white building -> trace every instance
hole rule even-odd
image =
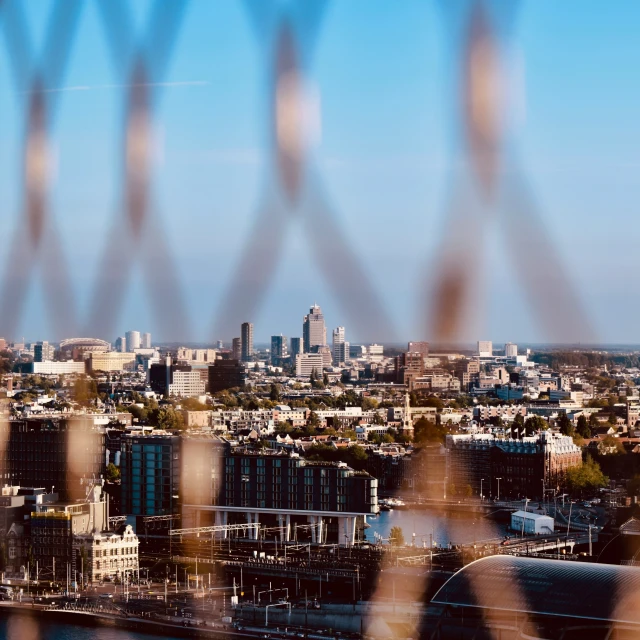
[[[509,342],[505,344],[505,357],[510,358],[516,358],[518,354],[518,348],[516,344]]]
[[[338,366],[345,363],[349,356],[348,343],[345,342],[345,327],[338,327],[332,331],[332,341],[333,363]]]
[[[554,518],[541,514],[526,512],[521,510],[511,513],[511,530],[517,532],[523,532],[529,535],[541,535],[553,533],[554,529]],[[524,530],[523,527],[523,520],[524,522]]]
[[[139,559],[138,549],[139,541],[131,525],[124,525],[117,531],[96,531],[81,535],[75,535],[73,541],[76,558],[81,557],[86,558],[86,566],[83,566],[86,581],[90,583],[101,581],[105,578],[122,578],[126,575],[138,577]]]
[[[141,346],[141,336],[139,331],[128,331],[125,335],[126,343],[127,347],[131,352],[135,349],[139,349]]]
[[[477,351],[479,357],[493,357],[493,352],[492,341],[477,341]]]
[[[115,343],[115,347],[116,351],[122,353],[126,353],[127,351],[127,344],[126,337],[122,336],[116,339]]]
[[[173,381],[169,386],[169,396],[191,397],[205,394],[205,383],[198,370],[192,371],[181,371],[177,370],[173,372]]]
[[[322,374],[324,363],[322,354],[318,353],[305,353],[296,355],[296,377],[310,377],[314,369],[320,377]]]
[[[72,374],[81,374],[85,373],[85,362],[64,361],[60,362],[48,361],[44,362],[36,362],[32,363],[34,374],[49,375]]]
[[[145,349],[152,349],[151,334],[147,332],[142,334],[141,346]]]

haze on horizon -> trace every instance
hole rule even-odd
[[[310,1],[307,11],[290,11],[294,56],[287,62],[300,80],[274,108],[282,126],[274,134],[271,104],[278,61],[270,57],[281,34],[281,13],[248,11],[245,2],[185,1],[166,60],[151,47],[147,62],[154,74],[138,84],[150,87],[153,132],[145,143],[149,164],[149,214],[135,238],[123,215],[123,187],[128,164],[123,160],[123,127],[135,84],[129,61],[115,60],[109,42],[131,43],[147,31],[152,2],[132,0],[131,25],[109,35],[96,2],[81,3],[66,63],[45,74],[44,99],[51,109],[47,126],[46,207],[41,243],[31,250],[20,233],[25,221],[25,129],[37,68],[48,36],[48,17],[57,2],[24,3],[8,0],[0,14],[0,165],[1,215],[5,250],[0,260],[0,289],[24,297],[14,331],[7,339],[55,340],[92,331],[109,278],[115,292],[104,306],[112,316],[98,337],[112,340],[132,327],[151,332],[156,341],[227,342],[240,331],[228,306],[254,289],[249,306],[257,343],[272,335],[301,336],[302,318],[315,299],[323,308],[328,328],[345,325],[350,342],[438,341],[432,318],[437,303],[448,318],[447,295],[460,286],[456,268],[474,277],[455,340],[465,344],[482,338],[520,343],[574,342],[635,344],[640,300],[635,270],[639,234],[635,213],[640,194],[638,46],[639,3],[624,2],[605,7],[597,1],[487,0],[487,17],[472,24],[492,26],[491,38],[479,32],[479,55],[495,56],[479,74],[480,88],[464,54],[469,16],[436,0]],[[7,34],[21,4],[29,43],[21,57],[12,50]],[[281,157],[291,158],[305,176],[298,193],[283,188]],[[471,90],[486,98],[470,115],[458,87],[467,72]],[[241,271],[251,235],[264,239],[255,264]],[[66,291],[57,276],[52,249],[59,247],[69,274]],[[64,305],[69,293],[69,331],[62,331],[51,310]],[[494,117],[479,123],[480,144],[469,132],[469,116],[489,111]],[[126,268],[99,278],[110,250]],[[491,184],[492,196],[470,195],[472,180]],[[21,268],[14,255],[34,265],[23,282],[11,284]],[[234,275],[240,273],[246,286],[228,294]],[[544,324],[533,311],[544,305],[552,309]],[[444,280],[447,296],[437,297],[438,280]],[[487,176],[494,158],[500,167]],[[570,299],[571,315],[560,306]]]

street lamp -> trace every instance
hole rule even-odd
[[[483,494],[483,486],[484,478],[481,478],[481,486],[480,497],[482,501],[484,497]]]
[[[497,478],[496,478],[498,486],[497,487],[497,499],[499,502],[500,498],[500,481],[503,478],[499,477]]]

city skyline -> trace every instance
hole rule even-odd
[[[438,3],[406,1],[400,10],[378,1],[375,12],[363,0],[328,4],[314,58],[305,71],[321,93],[322,137],[313,151],[344,235],[396,325],[394,335],[368,335],[353,325],[331,284],[319,273],[305,234],[292,227],[282,260],[252,322],[294,336],[296,310],[307,305],[310,286],[324,302],[325,315],[351,327],[351,339],[398,341],[405,335],[430,337],[422,315],[425,267],[432,264],[441,241],[451,169],[460,158],[458,124],[452,114],[447,68],[460,62]],[[609,277],[611,263],[628,270],[637,242],[632,203],[637,200],[636,157],[637,124],[631,108],[639,92],[631,72],[640,55],[625,36],[640,14],[636,3],[622,3],[614,11],[602,12],[594,1],[580,2],[581,21],[592,28],[575,30],[575,4],[544,1],[523,2],[513,24],[514,64],[523,66],[520,110],[513,140],[541,208],[542,221],[596,330],[594,340],[609,343],[635,342],[634,318],[638,296],[633,281],[622,287]],[[192,2],[184,16],[156,119],[160,134],[153,163],[159,212],[149,233],[164,228],[184,294],[189,325],[181,336],[165,332],[142,271],[143,255],[121,286],[117,326],[145,326],[162,341],[214,340],[211,318],[224,313],[223,292],[233,271],[247,231],[255,221],[268,166],[265,121],[267,97],[261,90],[260,45],[252,35],[251,18],[237,2],[215,6],[202,0]],[[52,180],[50,216],[69,267],[76,306],[67,312],[79,328],[69,327],[69,335],[92,334],[86,324],[105,234],[115,214],[120,215],[117,183],[120,172],[119,141],[124,82],[111,67],[105,36],[96,8],[90,4],[80,17],[65,75],[51,91],[57,97],[57,116],[50,132],[56,167]],[[552,339],[536,326],[523,295],[525,289],[505,266],[506,248],[499,225],[491,225],[485,247],[485,277],[480,293],[485,303],[472,315],[484,326],[468,329],[459,339],[471,341],[480,333],[495,340],[508,333],[516,341],[538,343]],[[17,93],[7,73],[0,80],[0,116],[3,122],[0,185],[5,195],[2,217],[11,238],[21,218],[20,180],[25,93]],[[24,286],[25,299],[16,334],[63,339],[66,333],[54,329],[40,266]],[[25,17],[35,52],[42,49],[45,12],[40,12],[25,4]],[[195,238],[208,238],[214,231],[228,238],[213,254],[191,250]],[[625,228],[614,254],[601,240],[610,228]],[[402,279],[383,257],[401,247],[404,259]],[[131,3],[140,34],[149,22],[144,3]],[[627,313],[609,314],[622,296],[628,299]],[[3,68],[12,66],[11,57],[3,43],[0,53]],[[546,261],[546,251],[531,247],[540,265]],[[592,47],[592,32],[602,39],[602,46]],[[390,46],[396,37],[404,47]],[[256,336],[267,341],[269,331]]]

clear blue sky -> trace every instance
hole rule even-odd
[[[318,169],[344,233],[395,322],[395,336],[358,335],[309,254],[307,238],[293,216],[276,275],[253,322],[257,341],[274,334],[301,335],[301,317],[315,300],[322,305],[329,327],[346,324],[348,340],[429,339],[422,310],[423,286],[446,228],[446,204],[451,189],[449,168],[460,158],[454,139],[458,124],[453,91],[457,58],[438,0],[333,0],[328,3],[309,71],[321,97],[322,135],[314,153]],[[640,39],[640,4],[634,0],[521,0],[508,60],[523,70],[521,88],[513,93],[519,106],[510,139],[535,195],[543,221],[595,328],[597,341],[640,342],[637,319],[640,313],[638,204],[640,200]],[[152,331],[159,339],[231,339],[232,335],[214,336],[211,330],[223,294],[257,214],[269,174],[264,48],[257,37],[241,0],[192,0],[187,10],[154,117],[160,134],[155,167],[154,199],[184,288],[191,324],[190,336],[160,335],[137,262],[113,335],[99,336],[112,340],[129,328]],[[68,70],[61,82],[52,140],[57,167],[50,208],[64,241],[80,318],[85,318],[104,243],[119,208],[121,132],[125,80],[114,72],[96,2],[85,0]],[[504,246],[499,216],[487,222],[487,243],[478,252],[484,301],[465,339],[544,341],[549,338],[533,320]],[[3,246],[7,249],[19,219],[24,95],[14,90],[4,32],[0,44],[0,194]],[[29,339],[56,339],[43,296],[41,270],[35,269],[20,330]],[[40,46],[51,0],[14,0],[26,6],[34,50]],[[144,29],[150,2],[130,0],[139,29]],[[7,261],[0,255],[2,277]]]

